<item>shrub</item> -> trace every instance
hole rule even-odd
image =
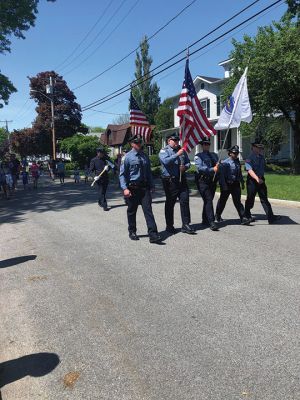
[[[159,167],[160,165],[159,156],[156,154],[152,154],[154,155],[149,156],[151,162],[151,166],[154,168],[155,167]]]

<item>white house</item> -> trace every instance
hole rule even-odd
[[[224,99],[222,99],[222,89],[225,79],[229,77],[231,72],[231,65],[232,59],[221,61],[218,65],[223,68],[223,78],[210,77],[201,75],[197,75],[193,81],[195,86],[196,92],[202,107],[212,125],[215,125],[219,117]],[[243,159],[249,154],[251,145],[252,138],[248,137],[242,137],[238,128],[233,128],[229,130],[226,142],[224,146],[224,151],[220,154],[225,138],[225,131],[218,131],[217,135],[211,138],[211,146],[210,150],[220,155],[222,160],[227,156],[227,149],[233,145],[239,145],[241,153],[240,158]],[[284,123],[283,128],[286,138],[285,143],[281,146],[281,150],[276,157],[278,159],[290,159],[293,150],[292,147],[292,132],[288,123]],[[166,136],[174,131],[179,132],[179,118],[177,115],[177,109],[180,94],[176,96],[174,96],[174,128],[169,129],[162,131],[162,145],[166,146]],[[190,159],[193,160],[195,153],[201,151],[201,147],[199,144],[189,155]]]

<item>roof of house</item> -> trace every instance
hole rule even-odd
[[[211,84],[217,82],[221,81],[224,79],[222,78],[210,77],[201,75],[197,75],[195,79],[194,78],[194,82],[198,79],[199,79]]]
[[[129,122],[125,124],[117,125],[109,124],[100,139],[101,142],[109,146],[122,145],[124,142],[127,135],[129,138],[131,131]]]
[[[233,58],[229,58],[231,59],[227,59],[220,62],[217,64],[220,66],[230,63],[232,60],[233,62]]]

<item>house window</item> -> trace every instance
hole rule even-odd
[[[210,99],[204,99],[200,101],[201,106],[204,112],[208,119],[209,117],[210,119]]]
[[[222,106],[222,95],[218,95],[217,98],[217,116],[219,116],[221,112]]]
[[[232,145],[232,141],[231,137],[232,137],[231,133],[231,129],[230,129],[227,136],[225,145],[224,143],[226,132],[226,130],[219,131],[217,137],[218,135],[218,149],[221,150],[224,145],[224,149],[227,149],[231,147]]]
[[[205,84],[203,83],[201,83],[200,88],[203,89],[205,88]]]

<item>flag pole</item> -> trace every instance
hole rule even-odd
[[[239,90],[234,106],[229,122],[228,128],[227,128],[224,140],[220,153],[219,152],[218,162],[219,164],[221,157],[221,155],[224,149],[227,138],[233,118],[238,102],[243,88],[244,88],[245,80],[244,80]],[[248,67],[249,66],[247,66],[244,72],[245,77],[247,75]],[[216,173],[215,171],[214,178],[215,180]]]
[[[182,123],[180,127],[181,133],[182,131],[182,136],[183,138],[183,134],[185,127],[185,114],[183,117]],[[184,164],[184,157],[180,156],[180,166],[183,166]],[[189,59],[189,47],[187,47],[186,57],[188,61]],[[179,181],[181,184],[182,180],[182,172],[180,168],[180,177]],[[183,144],[184,144],[182,141],[182,146],[184,149]]]

